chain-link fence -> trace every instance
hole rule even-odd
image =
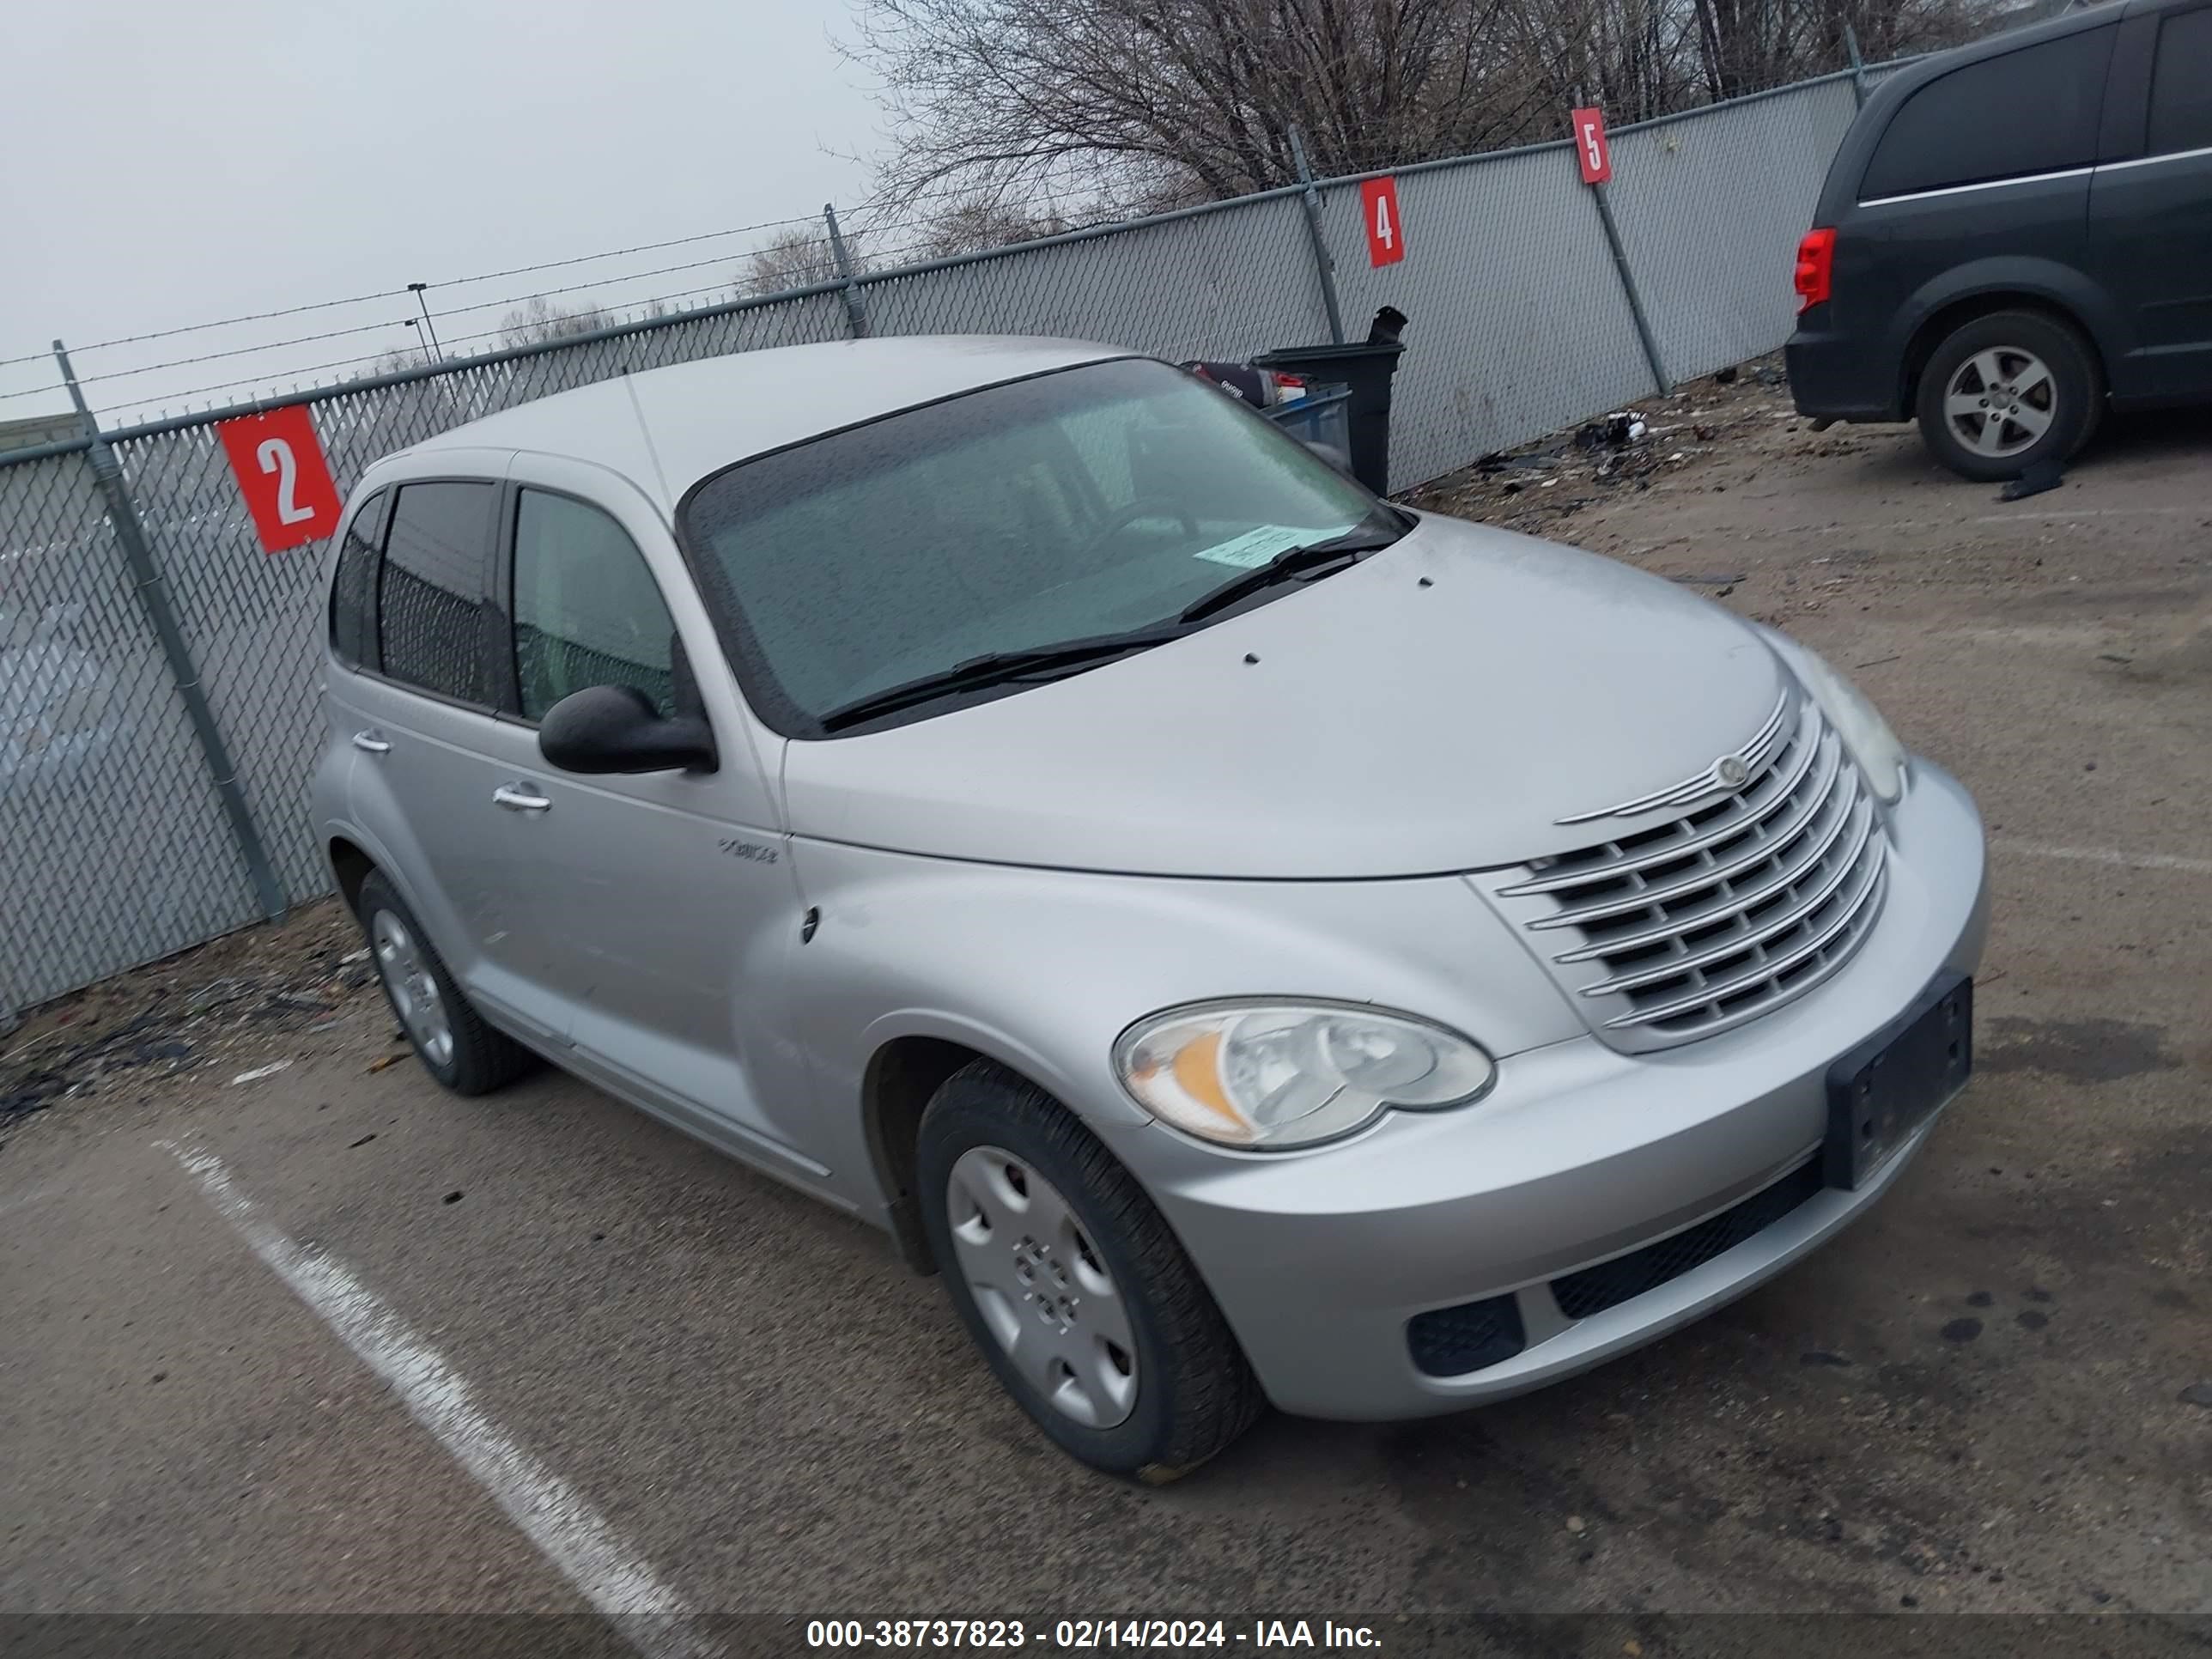
[[[1626,270],[1613,258],[1601,210],[1564,143],[1404,168],[1395,175],[1404,258],[1371,266],[1358,180],[1334,180],[933,264],[854,270],[834,233],[792,249],[792,291],[393,373],[194,417],[145,423],[0,457],[0,1017],[274,913],[328,886],[305,794],[319,741],[321,545],[264,556],[215,429],[222,417],[304,401],[342,491],[379,456],[504,407],[613,375],[761,347],[875,335],[967,331],[1099,339],[1167,357],[1226,359],[1327,337],[1333,299],[1353,335],[1385,304],[1412,319],[1395,396],[1392,483],[1400,489],[1656,389],[1631,299],[1639,295],[1665,374],[1685,379],[1776,347],[1791,326],[1790,258],[1870,69],[1618,131],[1609,198]]]

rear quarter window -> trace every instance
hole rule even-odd
[[[2107,26],[1965,65],[1918,88],[1896,110],[1867,168],[1857,194],[1862,202],[2084,167],[2094,161],[2103,92],[2118,27]]]
[[[2212,7],[2166,18],[2160,29],[2150,106],[2148,153],[2153,155],[2212,148]]]
[[[389,491],[380,491],[368,499],[355,514],[341,540],[331,587],[329,620],[331,645],[336,657],[351,667],[372,664],[375,635],[374,585],[376,560],[381,547],[386,510],[390,501]]]

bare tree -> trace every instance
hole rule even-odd
[[[740,291],[749,295],[764,296],[829,281],[836,276],[836,264],[825,235],[791,228],[782,231],[748,258],[738,281]]]
[[[499,328],[504,344],[519,345],[544,343],[592,332],[612,325],[616,319],[597,307],[566,307],[556,306],[541,295],[505,314]]]
[[[937,258],[1007,246],[1060,234],[1073,227],[1057,211],[1037,212],[1017,204],[977,197],[957,201],[934,214],[912,253],[918,258]]]
[[[343,378],[347,380],[365,379],[422,368],[434,361],[425,345],[415,345],[404,349],[386,351],[363,368]]]
[[[1952,43],[1979,28],[1998,0],[864,0],[848,53],[881,84],[896,148],[882,183],[887,198],[908,200],[947,185],[996,202],[1052,188],[1118,204],[1225,198],[1290,182],[1295,175],[1290,133],[1300,131],[1317,173],[1341,175],[1563,134],[1565,111],[1577,92],[1603,100],[1616,119],[1638,119],[1844,64],[1846,22],[1873,56]]]
[[[1483,41],[1484,27],[1505,0],[866,0],[852,52],[883,84],[897,149],[885,182],[903,195],[952,178],[985,195],[1023,197],[1049,182],[1079,196],[1093,190],[1117,198],[1192,181],[1216,198],[1281,184],[1294,177],[1290,129],[1302,128],[1317,167],[1349,172],[1407,158],[1436,143],[1474,149],[1498,131],[1500,98],[1488,83],[1502,67]]]

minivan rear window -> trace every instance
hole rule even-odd
[[[2118,26],[2107,26],[1964,65],[1914,92],[1893,115],[1862,179],[1858,198],[1869,201],[2088,166],[2095,161],[2102,96]]]

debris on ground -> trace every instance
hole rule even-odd
[[[233,1086],[260,1080],[280,1073],[289,1068],[294,1061],[288,1058],[239,1073],[231,1079]]]
[[[258,1059],[284,1034],[327,1029],[351,1000],[370,991],[375,981],[354,919],[334,899],[301,908],[280,925],[253,927],[98,984],[27,1013],[21,1029],[0,1042],[0,1121],[137,1078],[172,1076],[228,1059]],[[249,1069],[237,1081],[269,1073]]]
[[[1764,422],[1796,418],[1785,398],[1778,403],[1769,387],[1786,383],[1775,362],[1765,361],[1685,385],[1661,407],[1616,410],[1522,448],[1486,454],[1470,468],[1424,487],[1412,495],[1413,504],[1545,535],[1560,520],[1600,501],[1601,490],[1649,490],[1663,477],[1686,474],[1717,447],[1764,441]]]
[[[2062,469],[2057,462],[2044,462],[2027,468],[2020,477],[2006,483],[2001,490],[1997,500],[2006,502],[2020,501],[2060,487],[2063,481]]]
[[[1586,451],[1606,447],[1620,450],[1643,440],[1650,428],[1644,416],[1638,411],[1617,410],[1578,428],[1574,441],[1577,447]]]

